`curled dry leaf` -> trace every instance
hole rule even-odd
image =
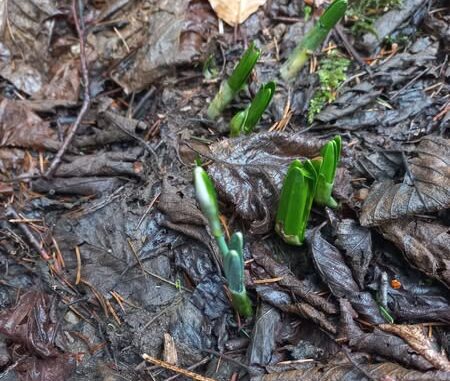
[[[437,279],[450,288],[450,233],[448,227],[436,223],[426,222],[419,220],[404,220],[383,224],[381,230],[385,238],[395,243],[403,252],[409,263],[429,276]]]
[[[250,15],[257,11],[258,8],[266,3],[266,0],[209,0],[212,7],[217,14],[217,16],[225,21],[228,25],[234,26],[240,24],[246,20]]]
[[[373,185],[370,193],[363,206],[360,221],[363,226],[378,225],[385,222],[420,213],[429,213],[450,208],[450,140],[438,137],[424,137],[415,152],[418,156],[408,159],[408,166],[413,179],[406,174],[403,183],[396,184],[392,181],[384,181]]]
[[[436,369],[448,372],[450,372],[450,363],[446,356],[445,356],[437,350],[436,345],[423,333],[423,326],[413,325],[380,324],[379,328],[387,332],[393,333],[404,339],[413,349],[419,353],[432,364]]]

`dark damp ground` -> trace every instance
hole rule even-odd
[[[372,26],[380,39],[370,32],[351,34],[356,16],[351,16],[330,34],[321,53],[316,55],[290,87],[277,78],[280,64],[305,31],[303,1],[269,1],[237,29],[224,25],[224,34],[218,32],[218,19],[206,0],[86,2],[79,21],[68,1],[9,1],[0,14],[3,38],[0,47],[0,199],[0,380],[81,381],[174,380],[178,373],[143,362],[142,353],[216,380],[450,380],[450,363],[447,357],[450,341],[450,242],[448,209],[450,205],[449,77],[448,56],[450,43],[449,10],[447,2],[406,0],[386,13],[375,9]],[[286,246],[272,230],[285,168],[295,158],[313,158],[328,139],[338,134],[343,137],[343,153],[334,189],[339,209],[312,208],[306,245],[299,248]],[[242,230],[245,240],[246,284],[256,312],[254,319],[240,319],[231,309],[217,249],[193,197],[192,166],[199,155],[219,192],[220,208],[229,231]],[[209,102],[250,41],[263,50],[249,88],[228,108],[221,120],[213,124],[204,117]],[[306,122],[309,101],[319,88],[318,63],[336,48],[352,62],[335,101],[322,110],[311,125]],[[228,120],[255,93],[261,83],[277,80],[277,92],[256,133],[240,138],[228,139]],[[69,147],[51,175],[45,176],[68,131],[81,113],[83,118]],[[212,56],[219,74],[205,80],[203,64]],[[77,24],[85,37],[80,48]],[[87,73],[90,97],[85,93]]]

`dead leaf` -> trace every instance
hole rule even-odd
[[[369,229],[361,227],[356,221],[349,219],[344,219],[338,223],[336,231],[337,239],[336,243],[345,253],[345,255],[352,270],[353,275],[358,284],[362,288],[364,285],[364,279],[369,267],[373,255],[372,248],[372,237]]]
[[[372,186],[371,191],[363,206],[360,218],[361,225],[365,226],[378,225],[385,222],[416,214],[436,212],[450,207],[450,140],[438,137],[424,137],[413,154],[418,156],[408,159],[408,164],[413,180],[406,174],[402,183],[397,184],[390,180],[377,183]]]
[[[384,224],[380,227],[384,237],[392,242],[402,250],[410,264],[429,276],[437,279],[450,287],[450,254],[449,250],[450,244],[450,233],[448,227],[435,223],[431,223],[419,220],[402,220]]]
[[[35,100],[57,100],[78,101],[80,86],[80,80],[78,68],[78,65],[75,60],[71,60],[62,64],[58,62],[55,66],[55,73],[49,83],[43,86],[38,93],[34,94],[32,98]]]
[[[370,293],[360,289],[354,279],[351,271],[345,262],[343,257],[339,250],[323,238],[319,230],[316,230],[313,235],[311,246],[311,253],[314,264],[322,280],[327,284],[334,296],[339,297],[345,296],[349,300],[353,307],[361,317],[373,324],[379,324],[384,322],[379,312],[378,306]]]
[[[219,18],[224,20],[228,25],[234,26],[242,23],[261,6],[265,4],[266,0],[209,0],[212,7],[217,14]]]
[[[413,349],[419,353],[439,370],[450,372],[450,363],[446,356],[438,352],[435,344],[424,334],[422,325],[406,325],[386,324],[382,324],[378,327],[384,331],[396,334],[407,342]]]

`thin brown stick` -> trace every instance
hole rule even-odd
[[[77,32],[79,37],[80,47],[80,63],[84,89],[82,106],[73,125],[71,126],[67,135],[63,143],[46,172],[44,177],[51,177],[61,162],[61,160],[68,147],[72,141],[80,125],[83,118],[90,106],[91,100],[89,86],[89,75],[85,47],[85,38],[84,27],[84,23],[80,22],[79,16],[83,18],[82,14],[78,15],[77,8],[77,0],[72,0],[72,11]],[[80,6],[79,9],[83,9]]]
[[[21,223],[17,223],[19,228],[25,236],[30,244],[38,251],[42,259],[46,261],[50,261],[51,257],[40,242],[36,238],[29,228],[27,224]],[[8,206],[6,213],[6,217],[11,217],[15,220],[22,220],[16,211],[12,206]]]
[[[210,357],[206,357],[204,358],[198,362],[188,367],[187,370],[191,371],[202,365],[203,365],[210,361]],[[172,381],[181,376],[180,374],[176,374],[174,375],[169,377],[162,381]]]
[[[80,283],[81,277],[81,254],[78,246],[75,246],[75,251],[77,263],[77,267],[76,276],[75,285],[77,285]]]
[[[166,362],[152,357],[144,353],[142,356],[144,360],[148,362],[170,370],[190,378],[197,381],[216,381],[216,380],[202,376],[198,374],[170,364]]]

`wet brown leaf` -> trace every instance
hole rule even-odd
[[[340,339],[348,341],[349,346],[355,350],[383,357],[400,363],[405,366],[423,370],[431,370],[434,366],[419,354],[414,351],[410,345],[401,338],[390,333],[382,331],[378,328],[374,328],[372,332],[364,332],[355,321],[355,312],[347,299],[340,299],[341,312],[340,323]]]
[[[277,283],[291,291],[294,294],[313,306],[329,314],[336,314],[337,310],[336,305],[314,292],[311,288],[311,284],[306,281],[302,281],[296,278],[286,265],[278,263],[272,258],[270,251],[261,242],[255,242],[251,248],[252,255],[258,265],[262,266],[269,275],[275,278],[282,278]]]
[[[144,39],[142,46],[137,50],[136,54],[127,59],[125,63],[113,73],[113,78],[128,93],[141,90],[162,77],[166,76],[177,67],[183,65],[191,65],[198,60],[204,45],[212,29],[216,30],[216,22],[211,10],[206,9],[198,2],[187,0],[163,0],[156,2],[155,11],[148,16],[148,24],[143,27],[148,30],[148,38]]]
[[[311,321],[330,333],[336,334],[337,330],[336,325],[328,319],[327,315],[306,303],[293,301],[288,292],[282,291],[272,286],[256,286],[255,289],[259,297],[264,301],[278,308],[282,311],[300,316]]]
[[[351,270],[346,264],[342,255],[337,248],[332,245],[323,238],[319,230],[316,230],[313,235],[311,246],[311,252],[314,264],[320,276],[325,284],[327,284],[333,294],[337,297],[345,296],[350,302],[359,315],[368,321],[374,324],[379,324],[384,322],[379,312],[378,306],[370,293],[361,291],[354,279]]]
[[[439,353],[435,343],[433,343],[431,339],[425,335],[423,326],[414,325],[381,324],[379,328],[387,332],[393,333],[404,339],[411,347],[425,358],[439,370],[450,372],[450,363],[447,357],[441,353]]]
[[[414,152],[418,156],[408,159],[408,165],[414,180],[413,182],[406,174],[403,183],[397,185],[392,181],[384,181],[373,185],[370,193],[363,206],[360,221],[363,226],[379,225],[384,222],[397,219],[415,214],[429,213],[450,208],[450,140],[438,137],[424,137]]]
[[[261,6],[265,4],[267,0],[209,0],[210,4],[217,14],[219,18],[223,19],[227,23],[232,26],[240,24],[243,22]]]
[[[25,105],[5,98],[0,104],[0,147],[15,147],[41,149],[57,150],[60,144],[56,137],[56,133],[49,127],[49,123],[44,121],[29,108]]]
[[[337,224],[337,245],[344,250],[346,256],[354,277],[360,287],[364,287],[364,278],[366,274],[373,255],[372,250],[372,239],[370,230],[362,227],[355,221],[350,219],[344,219]]]
[[[56,0],[46,0],[42,1],[32,0],[2,2],[5,6],[4,12],[0,12],[0,25],[5,25],[0,30],[0,39],[4,44],[4,50],[10,52],[6,57],[3,53],[2,58],[8,57],[0,61],[0,75],[10,81],[17,88],[27,94],[31,95],[37,93],[47,81],[47,61],[49,57],[49,43],[54,25],[52,17],[60,13]]]
[[[54,318],[54,306],[47,294],[36,291],[30,291],[20,297],[18,304],[13,308],[0,311],[0,333],[6,337],[12,344],[13,360],[18,360],[17,372],[21,380],[28,381],[53,381],[66,379],[74,369],[74,361],[58,350],[54,342],[58,327],[57,322]]]
[[[450,233],[448,227],[435,223],[418,220],[405,220],[384,224],[380,227],[385,238],[395,243],[403,252],[410,264],[429,276],[439,280],[450,288]]]

